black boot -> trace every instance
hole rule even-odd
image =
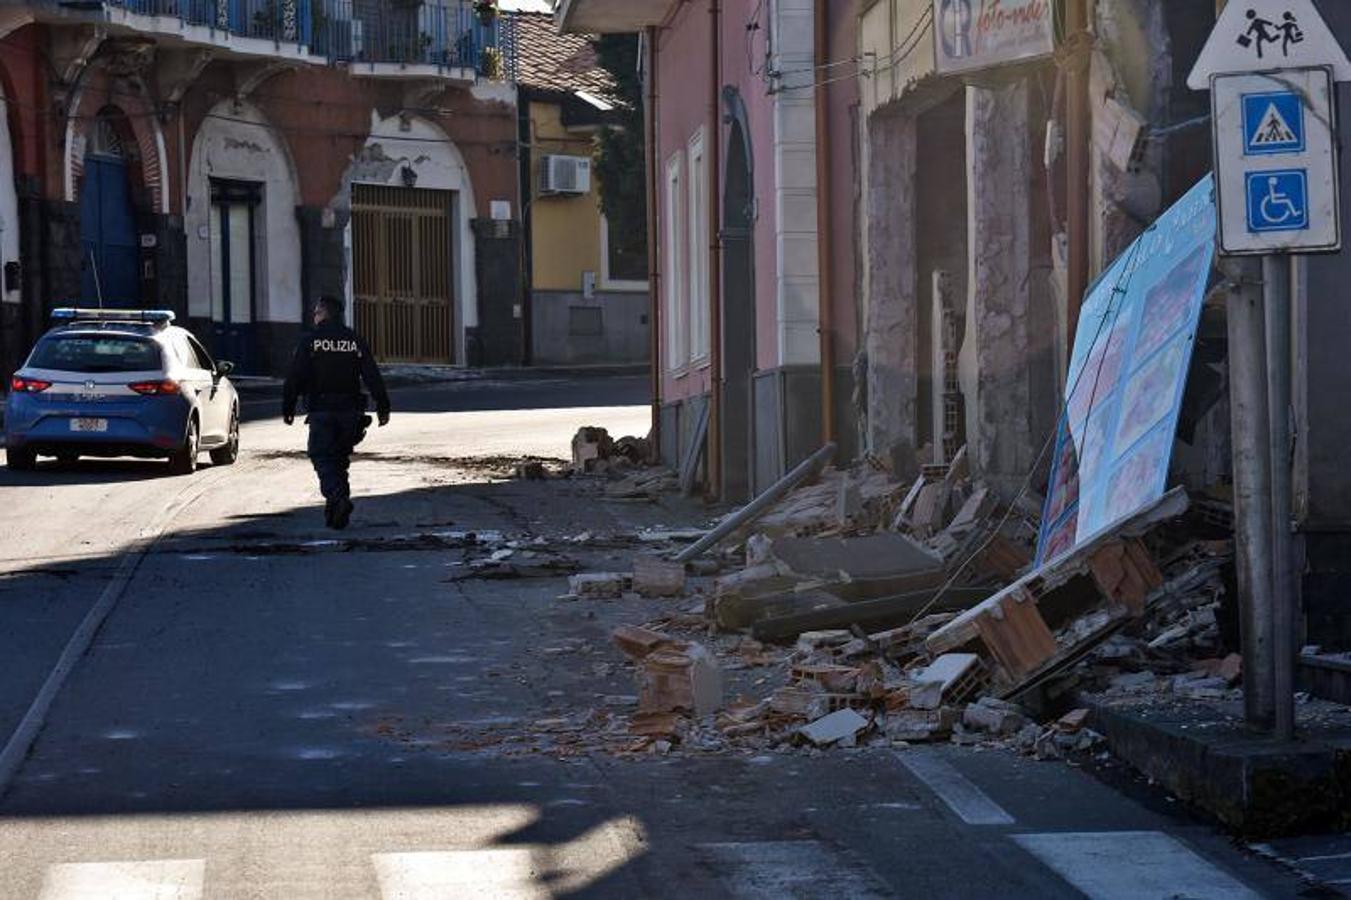
[[[335,500],[328,500],[325,505],[324,516],[325,525],[331,528],[335,527],[335,514],[339,503]]]
[[[331,527],[338,530],[343,530],[348,526],[354,506],[350,499],[343,498],[336,501]]]

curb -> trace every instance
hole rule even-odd
[[[1092,695],[1080,694],[1078,704],[1091,709],[1090,726],[1104,736],[1113,754],[1184,801],[1202,809],[1247,838],[1266,838],[1346,826],[1351,790],[1351,733],[1301,739],[1288,744],[1247,731],[1243,725],[1216,715],[1213,721],[1199,721],[1194,713],[1155,706],[1122,707],[1109,705]]]

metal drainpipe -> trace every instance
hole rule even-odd
[[[1067,202],[1068,259],[1067,264],[1067,332],[1071,340],[1076,333],[1082,297],[1087,288],[1090,263],[1089,242],[1089,161],[1090,119],[1088,98],[1090,60],[1086,38],[1089,26],[1088,0],[1068,0],[1066,7],[1066,37],[1075,51],[1066,78]]]
[[[533,365],[533,204],[531,200],[531,168],[533,164],[533,136],[531,132],[531,118],[532,102],[528,91],[524,91],[517,85],[516,155],[517,165],[517,212],[520,223],[520,235],[518,245],[518,262],[520,269],[518,288],[522,313],[522,365],[527,366]]]
[[[661,344],[661,286],[657,204],[658,153],[656,124],[658,99],[657,78],[657,28],[650,26],[645,29],[648,58],[647,67],[647,100],[645,114],[646,152],[647,171],[646,178],[650,341],[650,369],[652,404],[651,441],[649,456],[654,462],[660,458],[661,435],[662,369]]]
[[[719,0],[710,0],[709,11],[711,25],[709,107],[710,130],[707,145],[708,236],[710,251],[708,271],[709,307],[710,394],[706,457],[709,493],[715,497],[722,497],[721,434],[722,349],[721,344],[721,267],[719,230],[720,206],[718,189],[721,182],[721,118],[719,113],[721,72],[721,14]]]
[[[828,15],[827,0],[814,0],[815,115],[816,184],[818,261],[818,286],[821,389],[822,444],[835,442],[834,323],[832,303],[833,259],[834,244],[832,223],[831,152],[829,137],[829,90],[825,73],[829,54]]]

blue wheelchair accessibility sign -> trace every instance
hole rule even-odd
[[[1295,92],[1265,92],[1242,95],[1245,156],[1304,152],[1306,148],[1304,121],[1304,103]]]
[[[1247,213],[1248,230],[1253,233],[1306,230],[1309,226],[1308,191],[1307,169],[1289,169],[1250,172],[1246,173]]]

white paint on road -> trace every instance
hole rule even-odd
[[[121,862],[93,862],[56,864],[47,869],[39,900],[197,900],[203,896],[205,861],[201,859]]]
[[[106,731],[101,735],[104,739],[117,741],[132,740],[137,739],[142,736],[140,732],[132,729],[119,728]]]
[[[1259,900],[1259,895],[1170,836],[1161,832],[1100,832],[1014,835],[1014,840],[1091,900],[1151,900],[1180,897],[1190,900]]]
[[[499,897],[503,900],[520,900],[553,896],[536,871],[534,851],[526,849],[496,849],[492,850],[456,850],[422,853],[378,853],[372,857],[381,896],[386,900],[443,900],[447,897]]]
[[[1015,824],[1015,819],[984,792],[937,754],[919,751],[910,751],[898,755],[902,764],[935,794],[967,825],[1000,826]]]
[[[787,898],[813,898],[835,897],[862,900],[894,896],[894,892],[867,866],[824,844],[813,841],[786,841],[782,842],[734,842],[702,844],[700,848],[721,881],[738,900],[783,900]]]

